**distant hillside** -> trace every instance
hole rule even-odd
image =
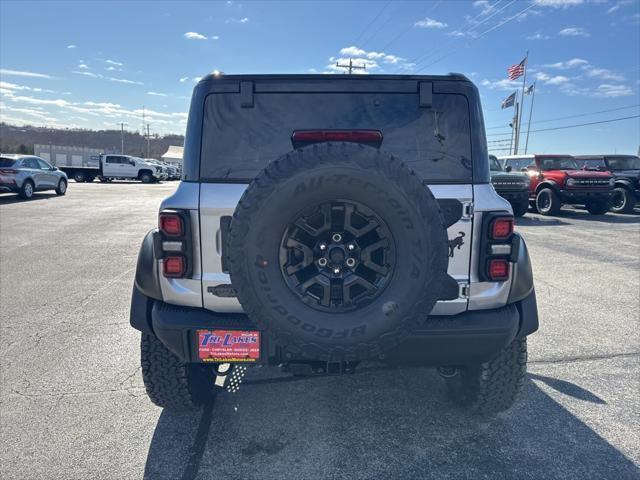
[[[24,126],[15,126],[0,122],[0,153],[33,153],[33,144],[48,144],[68,146],[80,146],[100,149],[106,151],[120,151],[121,141],[121,132],[117,130],[95,130],[56,129],[44,127]],[[150,140],[150,158],[159,158],[172,145],[182,146],[184,142],[184,136],[178,135],[152,136]],[[146,157],[147,141],[139,132],[130,132],[124,131],[124,148],[126,154]]]

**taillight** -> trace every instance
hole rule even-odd
[[[487,275],[490,280],[495,281],[503,281],[509,279],[510,267],[508,260],[500,258],[496,259],[490,259],[487,263]]]
[[[350,142],[367,144],[378,147],[382,143],[383,137],[382,133],[378,130],[295,130],[291,137],[294,147],[297,148],[305,144],[331,141],[342,142]]]
[[[496,240],[504,240],[509,238],[513,232],[514,228],[514,221],[512,217],[499,217],[492,220],[490,228],[490,235],[491,239]]]
[[[20,172],[18,170],[12,169],[0,169],[0,173],[4,175],[16,175]]]
[[[517,256],[517,244],[518,238],[513,235],[514,229],[514,220],[512,216],[506,212],[487,212],[483,214],[482,235],[481,239],[479,265],[479,276],[482,281],[498,282],[508,280],[511,273],[511,267],[510,263],[514,261]]]
[[[190,276],[193,268],[192,244],[189,212],[181,210],[164,210],[160,212],[158,221],[159,229],[159,241],[157,245],[159,256],[162,260],[162,272],[165,277],[172,278],[186,278]]]
[[[182,219],[180,215],[176,213],[161,213],[159,217],[159,228],[164,235],[172,237],[179,237],[184,235],[184,225]]]
[[[184,276],[186,272],[187,265],[186,260],[183,256],[166,256],[163,260],[163,273],[165,277],[174,278],[180,278]]]

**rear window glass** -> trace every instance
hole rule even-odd
[[[2,157],[0,157],[0,168],[5,167],[13,167],[16,162],[16,160],[8,158]]]
[[[610,157],[606,157],[612,170],[616,171],[621,170],[635,170],[640,169],[640,158],[636,156],[624,156],[616,157],[612,156]]]
[[[241,108],[239,94],[209,94],[205,103],[201,166],[201,180],[251,180],[271,161],[292,150],[291,135],[296,130],[372,129],[382,131],[383,140],[380,148],[406,162],[423,180],[439,182],[472,182],[472,172],[469,109],[466,96],[451,94],[434,94],[431,108],[420,108],[417,93],[264,93],[254,95],[254,108]]]
[[[540,167],[543,171],[552,170],[566,170],[577,169],[578,167],[574,158],[569,156],[550,156],[546,157],[540,157]]]

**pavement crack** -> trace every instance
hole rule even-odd
[[[623,352],[619,353],[596,355],[574,356],[570,357],[552,359],[529,360],[528,363],[532,365],[541,364],[554,364],[571,363],[589,361],[596,361],[617,358],[627,358],[640,357],[640,352]]]

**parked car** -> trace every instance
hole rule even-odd
[[[159,227],[145,237],[139,255],[130,311],[131,326],[141,331],[141,371],[149,398],[162,407],[189,407],[211,401],[217,384],[235,393],[247,365],[280,366],[297,375],[357,373],[359,361],[374,360],[393,365],[435,365],[455,400],[477,413],[492,414],[510,408],[522,387],[526,374],[527,337],[538,329],[536,298],[529,256],[522,236],[513,232],[514,218],[490,183],[489,164],[478,89],[462,75],[426,76],[271,75],[207,76],[196,84],[189,114],[183,168],[183,181],[159,209]]]
[[[80,166],[61,166],[58,168],[79,183],[86,182],[92,182],[96,177],[103,181],[107,181],[115,179],[137,179],[144,183],[149,183],[161,180],[165,173],[162,166],[149,163],[140,158],[125,155],[113,154],[103,154],[92,158],[91,164]]]
[[[614,175],[615,179],[614,191],[612,199],[611,211],[617,213],[631,213],[640,199],[640,157],[632,155],[588,155],[575,157],[577,163],[581,168],[589,170],[608,171]]]
[[[36,191],[54,190],[59,195],[65,195],[67,190],[68,182],[66,174],[39,157],[28,155],[20,155],[0,154],[0,192],[11,192],[18,193],[22,198],[31,199]]]
[[[574,158],[568,155],[536,154],[534,155],[520,155],[497,157],[502,161],[505,168],[510,167],[515,171],[522,171],[528,174],[531,181],[529,189],[531,205],[542,215],[553,215],[558,213],[563,204],[584,205],[591,214],[603,214],[608,211],[613,193],[614,179],[609,172],[588,171],[580,170]]]
[[[530,180],[527,174],[520,172],[513,172],[511,167],[504,168],[495,155],[489,155],[491,177],[491,181],[497,193],[508,201],[511,205],[513,210],[514,216],[519,217],[525,215],[529,208],[529,192]]]

